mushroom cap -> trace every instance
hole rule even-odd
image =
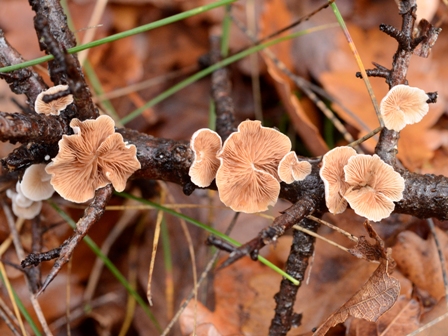
[[[25,196],[24,196],[22,192],[21,193],[20,183],[21,182],[17,181],[16,186],[16,191],[11,190],[13,189],[9,189],[6,191],[6,195],[15,203],[19,206],[22,207],[29,207],[34,202]]]
[[[68,85],[58,85],[41,92],[36,98],[35,105],[35,110],[37,113],[59,115],[61,111],[65,109],[67,106],[73,102],[73,95],[71,94],[54,100],[46,104],[43,100],[44,95],[54,94],[58,92],[64,91],[68,89]]]
[[[23,178],[20,184],[20,188],[23,195],[29,199],[35,201],[39,201],[47,199],[51,197],[54,193],[54,189],[50,182],[51,176],[45,170],[46,164],[35,164],[27,168],[23,176]]]
[[[421,89],[400,84],[393,87],[382,100],[380,106],[380,111],[384,121],[385,125],[388,129],[394,130],[398,132],[402,130],[407,124],[413,124],[418,122],[429,112],[429,106],[427,102],[429,96]]]
[[[21,192],[19,182],[17,182],[16,187],[17,192],[10,189],[6,190],[6,194],[12,201],[12,209],[14,214],[18,217],[26,219],[32,219],[40,213],[42,206],[42,202],[34,202],[25,197]]]
[[[288,184],[290,184],[296,181],[301,181],[305,179],[311,172],[312,167],[310,163],[306,161],[299,161],[295,152],[291,151],[291,152],[287,153],[280,162],[278,168],[278,174],[281,180]]]
[[[235,211],[250,213],[265,211],[269,205],[274,205],[277,201],[280,190],[279,178],[277,170],[279,162],[291,150],[291,143],[288,137],[274,129],[261,126],[261,122],[248,120],[241,123],[238,127],[238,131],[231,134],[224,144],[218,155],[220,165],[216,177],[216,181],[221,201]]]
[[[207,128],[203,128],[195,132],[192,137],[190,143],[190,147],[193,151],[195,155],[194,160],[189,170],[189,175],[193,183],[200,187],[207,187],[211,184],[215,177],[220,164],[220,162],[217,156],[222,147],[222,141],[220,136],[215,132]]]
[[[42,208],[42,202],[40,201],[36,202],[32,202],[30,206],[28,207],[23,207],[19,206],[16,202],[12,201],[12,209],[14,214],[18,217],[26,219],[32,219],[37,216],[40,212]]]
[[[98,164],[107,178],[112,184],[115,190],[119,192],[123,191],[126,187],[126,183],[130,176],[137,170],[141,168],[141,165],[136,156],[137,150],[135,145],[131,145],[124,142],[122,135],[118,133],[114,133],[107,138],[100,146],[97,151],[98,159]]]
[[[346,182],[351,186],[345,193],[344,197],[357,214],[365,217],[373,221],[378,221],[389,216],[396,205],[392,202],[401,200],[403,196],[403,192],[405,184],[403,179],[400,174],[394,171],[392,167],[384,162],[376,155],[371,156],[367,155],[357,155],[350,158],[347,164],[344,168]]]
[[[59,153],[46,168],[47,173],[52,174],[51,183],[56,191],[65,199],[77,203],[81,203],[93,198],[95,191],[111,183],[120,191],[124,189],[127,178],[136,170],[140,168],[140,163],[136,157],[136,147],[132,145],[127,145],[120,134],[114,132],[114,120],[108,116],[104,115],[94,120],[86,120],[82,122],[77,119],[73,119],[70,124],[76,133],[70,136],[64,135],[59,142]]]
[[[345,181],[344,166],[348,163],[349,158],[357,154],[353,148],[345,146],[337,147],[331,150],[324,155],[322,161],[322,166],[319,173],[322,180],[323,180],[325,187],[325,195],[326,205],[330,212],[334,214],[338,214],[344,212],[347,206],[347,203],[343,197],[344,194],[349,187]]]

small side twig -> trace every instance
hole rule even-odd
[[[39,288],[33,278],[34,272],[29,273],[29,270],[25,270],[25,279],[27,284],[30,291],[30,300],[32,304],[33,308],[44,331],[47,336],[53,336],[50,330],[44,315],[35,294]],[[2,201],[2,205],[12,237],[13,242],[18,258],[21,259],[25,258],[25,253],[21,244],[19,235],[14,224],[14,218],[12,213],[9,207]]]
[[[266,245],[276,241],[281,236],[290,228],[301,220],[307,215],[313,212],[315,208],[314,200],[307,198],[302,198],[285,211],[282,215],[276,218],[271,226],[261,231],[256,238],[255,238],[234,250],[229,256],[228,259],[223,262],[218,269],[220,269],[228,266],[245,256],[249,255],[254,260],[258,259],[259,250]]]
[[[43,283],[41,290],[36,294],[39,295],[45,290],[62,268],[70,259],[74,250],[78,244],[86,235],[91,226],[101,218],[105,210],[105,208],[112,194],[112,187],[110,184],[97,190],[94,198],[90,205],[85,210],[84,215],[77,223],[74,235],[67,239],[60,248],[58,258],[55,262],[51,271]],[[22,267],[26,267],[33,266],[38,260],[44,256],[43,252],[37,255],[32,253],[22,261]],[[57,249],[54,250],[56,256]]]

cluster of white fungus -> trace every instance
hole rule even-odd
[[[221,201],[235,211],[253,213],[267,210],[268,206],[276,204],[280,191],[280,181],[290,183],[304,179],[311,171],[311,163],[304,161],[299,161],[295,153],[291,151],[291,143],[288,137],[273,128],[263,127],[260,121],[245,120],[238,127],[238,131],[231,134],[221,147],[221,139],[217,133],[208,129],[201,129],[194,133],[190,145],[195,155],[194,161],[190,168],[189,172],[192,182],[201,187],[208,187],[215,178]]]
[[[25,172],[22,181],[17,182],[15,190],[7,190],[6,194],[12,201],[12,210],[16,216],[26,219],[32,219],[40,213],[42,207],[42,203],[41,201],[49,198],[53,195],[54,189],[50,183],[50,175],[47,174],[45,170],[46,164],[36,164],[29,167]]]

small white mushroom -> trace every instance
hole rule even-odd
[[[16,187],[16,191],[9,189],[6,191],[6,195],[11,199],[12,203],[12,209],[14,214],[18,217],[26,219],[32,219],[40,213],[42,206],[42,202],[35,202],[27,198],[21,193],[20,184],[21,183],[17,182]]]
[[[20,184],[21,192],[29,199],[35,201],[39,201],[47,199],[51,197],[54,193],[54,189],[50,182],[51,176],[45,170],[46,164],[35,164],[26,169],[22,180]]]

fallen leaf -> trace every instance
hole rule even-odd
[[[387,336],[406,335],[419,327],[419,322],[421,310],[420,305],[416,300],[407,298],[404,296],[400,296],[392,308],[381,316],[376,323],[360,319],[350,319],[347,324],[347,336]]]
[[[323,323],[314,334],[316,336],[325,335],[329,329],[337,324],[345,321],[350,316],[361,318],[374,322],[382,315],[392,307],[396,301],[400,292],[400,285],[399,281],[388,274],[388,260],[382,259],[380,264],[370,278],[357,293]]]
[[[313,155],[322,155],[328,151],[328,147],[323,139],[317,126],[312,120],[312,116],[307,115],[299,100],[293,92],[292,83],[291,81],[266,54],[262,53],[262,56],[266,63],[268,68],[268,72],[273,79],[278,92],[293,124],[294,128]],[[270,0],[265,2],[263,15],[261,17],[261,36],[266,36],[284,27],[292,21],[291,14],[283,0]],[[286,41],[269,48],[271,52],[289,69],[293,69],[292,53],[292,41]]]
[[[425,326],[430,323],[440,318],[439,322],[431,326],[429,326],[424,330],[419,333],[418,336],[427,336],[442,335],[446,334],[446,330],[448,330],[448,313],[447,302],[445,298],[442,298],[434,307],[422,315],[420,322],[421,327]]]
[[[445,291],[442,276],[441,267],[437,250],[434,239],[432,236],[425,240],[421,238],[414,233],[409,231],[404,231],[398,235],[396,244],[393,248],[393,257],[402,273],[414,283],[414,285],[427,292],[434,298],[438,300],[445,295]],[[436,227],[436,231],[446,261],[448,257],[448,237],[445,232]]]

